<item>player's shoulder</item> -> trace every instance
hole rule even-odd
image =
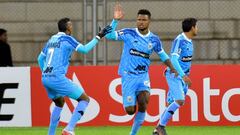
[[[159,35],[152,32],[150,32],[150,39],[154,42],[160,42],[160,38]]]
[[[70,39],[75,40],[75,38],[69,35],[63,35],[59,36],[59,39],[64,40],[72,40]]]
[[[174,42],[185,43],[193,42],[190,40],[192,39],[188,39],[184,33],[182,33],[178,35],[174,40]]]
[[[124,28],[118,31],[119,33],[120,34],[124,34],[122,33],[126,34],[130,34],[128,33],[132,34],[130,33],[136,33],[136,32],[135,28]]]
[[[65,41],[71,43],[76,43],[77,41],[73,36],[67,35],[63,35],[59,37],[60,42],[61,41]]]
[[[184,40],[184,36],[181,34],[180,34],[176,36],[174,40],[174,42],[179,41],[180,41]]]
[[[151,37],[156,39],[160,39],[159,35],[152,32],[151,33],[150,37],[151,35]]]

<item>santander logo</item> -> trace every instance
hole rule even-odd
[[[90,97],[90,101],[88,107],[87,107],[83,116],[78,123],[78,124],[81,123],[89,122],[90,121],[97,117],[100,111],[100,106],[98,102],[94,99]],[[66,101],[62,111],[60,121],[65,123],[69,122],[72,115],[72,113],[74,109],[77,105],[78,102],[72,99],[67,99],[67,101]],[[74,83],[82,87],[82,86],[75,73],[73,73],[72,79]],[[52,112],[54,105],[53,101],[50,106],[50,112]]]

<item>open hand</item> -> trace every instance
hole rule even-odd
[[[184,82],[190,87],[192,83],[190,78],[189,77],[185,75],[183,78]]]
[[[174,69],[170,69],[170,73],[174,73],[174,76],[177,77],[178,77],[178,72],[173,68]]]
[[[124,13],[121,6],[119,2],[117,2],[114,7],[114,19],[117,20],[121,20],[123,18],[124,14]]]

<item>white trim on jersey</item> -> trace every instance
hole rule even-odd
[[[138,28],[135,28],[136,31],[139,36],[144,37],[148,37],[150,34],[151,33],[149,29],[148,32],[146,35],[142,35],[138,30]]]
[[[79,47],[83,46],[81,43],[80,44],[79,43],[75,49],[75,51],[77,51]]]
[[[116,36],[115,40],[118,40],[118,33],[119,32],[115,31],[115,36]]]
[[[58,32],[57,35],[66,35],[66,33],[62,32]]]
[[[163,48],[162,50],[157,53],[160,54],[164,52]]]
[[[46,54],[44,54],[41,50],[41,55],[46,56]]]
[[[175,55],[179,57],[180,55],[177,53],[173,53],[170,55]]]
[[[183,35],[183,36],[187,41],[192,42],[192,40],[188,38],[185,34],[185,33],[180,34]]]

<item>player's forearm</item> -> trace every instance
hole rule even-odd
[[[172,55],[171,60],[171,64],[172,62],[173,66],[177,71],[181,77],[185,76],[185,74],[182,69],[178,61],[178,56],[174,55]]]
[[[42,54],[39,54],[38,59],[38,63],[41,70],[42,71],[43,71],[45,60],[46,57]]]
[[[170,68],[172,70],[174,70],[175,69],[170,60],[171,59],[168,59],[164,61],[164,64]]]
[[[169,59],[169,57],[163,49],[159,54],[158,54],[162,62],[164,62]]]
[[[113,19],[111,23],[111,25],[113,29],[113,31],[115,31],[117,27],[118,23],[118,20]]]
[[[91,49],[92,51],[93,47],[95,47],[99,41],[97,38],[93,38],[90,42],[85,45],[78,45],[77,49],[76,47],[77,52],[87,54]]]
[[[163,49],[162,51],[159,55],[160,59],[164,62],[164,64],[170,68],[172,71],[174,68],[169,58],[169,57]]]
[[[117,32],[115,31],[117,27],[118,24],[118,20],[113,19],[111,24],[112,28],[112,32],[106,35],[105,38],[111,40],[117,40]]]

